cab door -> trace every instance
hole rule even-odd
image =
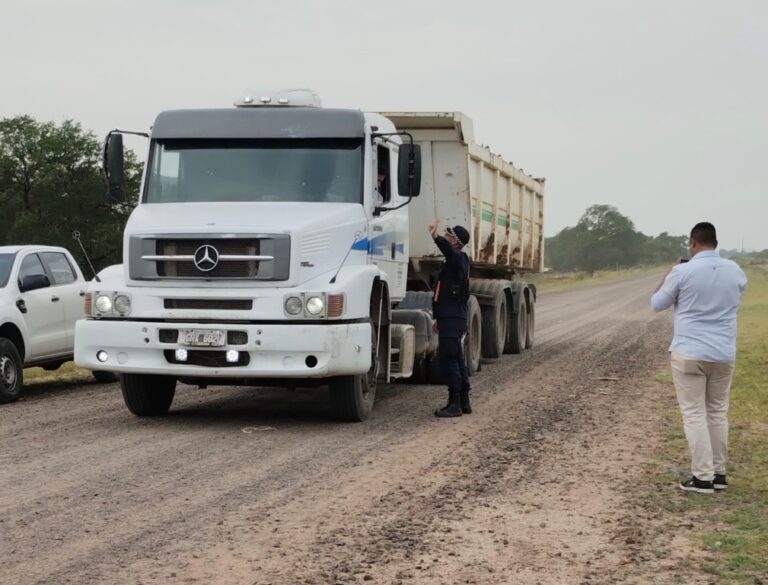
[[[407,281],[408,251],[408,211],[406,206],[395,210],[406,199],[399,197],[397,190],[397,145],[392,142],[375,139],[373,153],[373,186],[374,200],[380,211],[371,220],[371,233],[369,239],[369,250],[372,260],[387,276],[391,298],[397,299],[404,297]]]
[[[66,346],[64,351],[72,352],[74,347],[74,333],[76,321],[84,317],[84,311],[83,298],[85,294],[85,283],[82,276],[68,256],[62,252],[52,251],[48,252],[40,252],[39,255],[51,280],[51,291],[58,296],[63,309],[63,317],[62,326],[66,333]]]

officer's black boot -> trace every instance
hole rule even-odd
[[[459,391],[449,388],[449,402],[444,408],[436,410],[434,414],[438,417],[458,417],[462,415]]]
[[[472,409],[469,396],[470,390],[469,386],[466,388],[461,390],[460,395],[460,406],[462,414],[472,414]]]

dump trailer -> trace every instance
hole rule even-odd
[[[396,380],[439,381],[437,330],[432,315],[432,289],[441,259],[426,227],[437,216],[444,224],[471,226],[471,290],[466,355],[471,372],[505,352],[521,352],[532,346],[536,290],[520,278],[527,272],[540,270],[542,260],[543,180],[531,178],[474,141],[470,119],[459,113],[374,113],[322,107],[318,96],[309,89],[275,92],[245,91],[230,108],[164,111],[158,115],[148,135],[149,147],[139,201],[125,226],[122,264],[106,268],[89,286],[85,299],[86,317],[76,323],[75,362],[86,368],[119,372],[125,406],[137,416],[159,416],[170,410],[178,380],[195,385],[310,386],[328,389],[333,413],[341,420],[360,421],[370,416],[378,383]],[[109,201],[122,201],[124,130],[108,134],[104,149]]]
[[[382,112],[399,130],[407,132],[420,147],[422,163],[421,194],[409,206],[410,238],[409,295],[397,307],[402,310],[412,308],[431,309],[431,291],[443,259],[425,228],[429,222],[438,217],[446,225],[464,225],[473,235],[467,249],[470,259],[471,294],[465,350],[470,374],[481,368],[481,359],[497,358],[504,353],[521,353],[534,345],[536,287],[525,282],[523,276],[543,269],[543,227],[544,179],[529,176],[486,147],[475,143],[472,120],[460,112]],[[414,369],[418,378],[440,381],[433,344],[418,343]],[[425,339],[417,325],[417,341]]]

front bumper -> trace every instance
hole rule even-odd
[[[84,319],[77,322],[75,330],[75,361],[78,366],[93,370],[103,370],[124,373],[173,375],[180,377],[262,378],[278,379],[323,378],[332,376],[361,374],[369,371],[371,360],[371,327],[369,323],[278,324],[258,325],[232,324],[148,322]],[[209,349],[217,351],[235,350],[248,353],[247,365],[226,367],[173,363],[168,358],[168,354],[179,348],[207,351],[209,348],[192,348],[174,343],[161,343],[160,330],[170,328],[201,329],[219,329],[246,332],[248,341],[246,345],[229,345]],[[102,350],[109,355],[105,362],[99,361],[96,356]],[[306,362],[311,355],[317,360],[313,368]]]

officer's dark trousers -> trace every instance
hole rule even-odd
[[[439,318],[438,322],[439,342],[439,356],[441,368],[449,389],[457,391],[469,389],[470,384],[462,347],[462,337],[466,330],[466,320],[455,318]]]

